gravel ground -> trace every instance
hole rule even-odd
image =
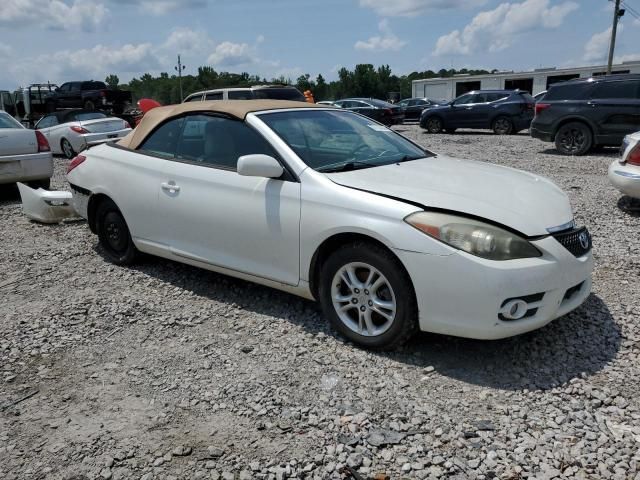
[[[4,188],[0,191],[0,273],[0,479],[136,479],[367,478],[540,479],[565,478],[640,479],[640,296],[639,217],[618,208],[619,195],[606,181],[606,168],[617,152],[604,150],[579,159],[559,156],[545,144],[524,135],[499,137],[483,132],[460,132],[454,135],[427,135],[414,125],[396,128],[434,151],[526,169],[552,178],[569,194],[579,223],[588,225],[593,236],[596,262],[592,295],[582,307],[538,331],[508,340],[485,342],[422,333],[401,351],[375,354],[355,347],[329,330],[316,304],[272,290],[161,259],[147,258],[134,268],[115,267],[104,260],[84,221],[48,226],[30,222],[22,215],[16,190]],[[64,187],[63,172],[68,161],[57,158],[53,187]]]

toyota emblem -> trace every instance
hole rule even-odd
[[[579,234],[579,235],[578,239],[582,248],[586,250],[587,249],[589,248],[589,239],[588,234],[584,231]]]

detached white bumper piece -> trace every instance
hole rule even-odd
[[[67,218],[78,216],[77,215],[72,205],[72,196],[71,192],[63,191],[48,191],[41,188],[35,190],[22,183],[17,183],[21,196],[23,208],[23,213],[30,219],[43,223],[58,223]]]

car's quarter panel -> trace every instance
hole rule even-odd
[[[160,192],[160,208],[170,220],[171,228],[166,231],[173,255],[292,285],[299,284],[299,256],[300,182],[240,176],[236,171],[176,161],[171,164],[164,182],[178,186],[179,190],[172,191],[165,189]]]
[[[110,198],[117,206],[125,219],[136,247],[154,254],[156,249],[167,249],[166,242],[167,231],[174,228],[164,212],[158,208],[158,199],[161,189],[161,184],[166,180],[167,160],[155,156],[144,154],[114,145],[100,145],[82,153],[87,159],[67,175],[68,183],[89,191],[93,195],[103,194]],[[77,199],[74,191],[74,205]]]
[[[348,233],[367,236],[383,244],[391,249],[396,248],[436,255],[451,255],[455,250],[415,229],[404,221],[407,216],[422,209],[414,205],[357,189],[341,186],[330,179],[328,175],[307,168],[301,176],[302,195],[300,229],[300,262],[301,268],[300,277],[309,282],[313,258],[319,247],[328,239],[336,235]]]

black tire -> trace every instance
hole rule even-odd
[[[492,129],[496,134],[501,135],[507,135],[512,134],[515,129],[513,122],[506,116],[500,115],[493,120],[492,125]]]
[[[91,100],[86,100],[83,105],[84,110],[90,111],[94,111],[96,108],[95,103]]]
[[[397,258],[386,249],[373,243],[358,242],[341,246],[329,256],[321,267],[318,297],[325,315],[337,331],[355,343],[371,349],[394,349],[405,343],[418,328],[418,309],[414,288],[407,272]],[[380,298],[386,288],[387,298],[395,299],[395,313],[386,330],[377,335],[362,335],[350,328],[339,316],[334,305],[332,294],[334,278],[341,269],[351,263],[357,263],[372,267],[384,276],[391,289],[386,284],[378,288],[378,293],[370,292],[374,297]],[[364,307],[366,300],[362,300],[361,307],[354,307],[350,312],[359,317],[359,309]],[[370,293],[366,290],[359,291],[350,290],[352,296]],[[345,287],[344,281],[339,280],[340,285],[335,285],[336,288]],[[378,315],[376,320],[385,320]],[[353,301],[343,301],[347,305]],[[359,277],[359,281],[365,281]]]
[[[453,134],[455,133],[457,129],[455,128],[449,128],[445,129],[445,131],[447,134]]]
[[[47,113],[52,113],[56,111],[56,103],[52,101],[47,101],[45,105],[45,109]]]
[[[63,138],[60,145],[64,156],[68,159],[73,159],[77,154],[74,150],[71,144],[67,139]]]
[[[441,118],[436,116],[432,116],[425,119],[425,128],[429,133],[436,134],[441,133],[443,129],[443,123]]]
[[[570,122],[561,126],[557,132],[555,138],[555,145],[557,150],[564,155],[568,155],[577,156],[586,154],[593,147],[593,136],[590,128],[585,124],[581,122]]]
[[[42,188],[46,190],[50,189],[51,178],[46,178],[48,179],[44,179],[26,182],[28,186],[34,189]]]
[[[107,258],[113,263],[119,265],[129,265],[134,263],[137,257],[138,252],[132,240],[126,221],[117,207],[111,200],[103,200],[98,206],[96,212],[96,225],[99,242]]]

